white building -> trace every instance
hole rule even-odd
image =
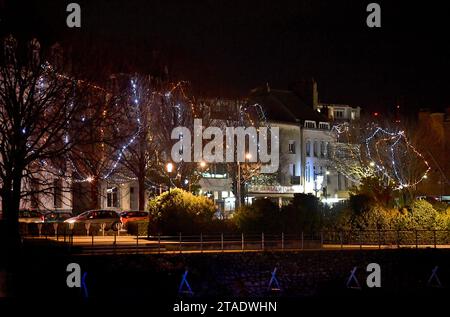
[[[280,166],[277,178],[278,184],[250,186],[249,195],[255,197],[268,197],[277,198],[279,203],[283,204],[296,193],[312,194],[328,202],[334,202],[348,197],[348,189],[351,185],[345,178],[334,170],[330,158],[336,139],[331,131],[332,125],[331,120],[312,107],[308,106],[293,91],[275,90],[267,88],[253,90],[250,101],[262,105],[265,110],[271,126],[277,126],[280,130]]]

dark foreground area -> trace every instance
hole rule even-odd
[[[429,302],[434,307],[436,303],[443,303],[450,298],[450,250],[442,249],[355,250],[331,251],[273,252],[200,254],[100,255],[73,256],[49,247],[35,246],[24,249],[14,280],[13,298],[6,301],[11,304],[38,302],[45,306],[49,304],[63,304],[74,309],[96,305],[106,308],[136,308],[143,304],[155,311],[172,311],[177,303],[208,303],[209,313],[216,312],[220,302],[266,302],[277,303],[277,312],[313,305],[324,308],[332,309],[336,303],[342,307],[368,304],[371,308],[395,304],[402,306],[405,302],[425,304]],[[69,288],[66,281],[69,274],[66,267],[71,263],[79,264],[83,280],[82,287]],[[381,269],[381,288],[369,288],[365,280],[370,273],[366,270],[369,263],[378,263]],[[356,267],[354,278],[348,283],[352,271]],[[186,282],[179,288],[186,271]]]

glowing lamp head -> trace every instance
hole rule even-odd
[[[368,164],[372,167],[376,166],[375,165],[375,161],[374,163],[373,161]]]
[[[169,173],[172,173],[174,166],[172,163],[167,163],[166,167],[166,171]]]
[[[200,167],[204,168],[205,166],[206,168],[206,162],[202,161],[200,163]]]
[[[246,153],[245,157],[248,161],[249,160],[252,158],[252,155],[249,153]]]

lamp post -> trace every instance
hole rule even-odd
[[[241,207],[241,165],[239,161],[237,161],[238,169],[237,185],[237,189],[238,207]],[[246,160],[250,160],[252,157],[253,156],[249,153],[246,153],[245,158]]]
[[[204,177],[203,176],[203,173],[207,165],[205,161],[201,161],[199,164],[201,172],[200,170],[200,176]],[[191,192],[191,182],[189,182],[189,192]]]
[[[170,162],[166,164],[166,170],[169,176],[169,195],[171,191],[171,174],[173,171],[174,167],[173,163],[170,163]]]

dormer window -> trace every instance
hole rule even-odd
[[[329,130],[330,126],[329,127],[329,123],[325,122],[320,122],[319,125],[319,129]]]
[[[316,123],[315,121],[305,120],[305,126],[306,128],[310,128],[315,129],[316,127]]]

